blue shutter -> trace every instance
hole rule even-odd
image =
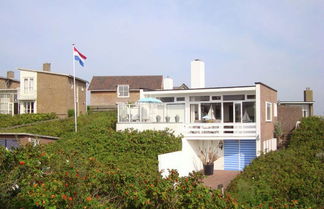
[[[239,141],[237,140],[224,140],[224,170],[238,170],[239,168]]]
[[[243,170],[245,166],[246,166],[251,163],[251,162],[255,157],[256,159],[256,141],[254,140],[224,140],[224,170]]]
[[[256,159],[256,141],[254,140],[240,140],[240,170],[243,170],[245,166],[246,166],[251,163],[251,162],[255,157]]]

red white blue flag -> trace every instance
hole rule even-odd
[[[73,48],[74,59],[79,62],[82,67],[84,66],[84,63],[87,58],[86,56],[81,53],[74,47]]]

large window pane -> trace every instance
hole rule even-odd
[[[170,122],[184,122],[185,109],[185,105],[183,104],[168,104],[167,107],[167,116],[171,117],[170,118]]]
[[[240,103],[236,103],[235,106],[235,122],[236,122],[240,123],[241,121],[241,104]]]
[[[190,104],[190,120],[192,123],[197,121],[198,120],[199,120],[198,105],[199,104]]]
[[[233,102],[225,102],[224,104],[223,102],[224,114],[224,122],[229,122],[229,123],[233,122],[234,115],[233,114]]]
[[[223,100],[228,100],[226,101],[235,100],[244,100],[245,99],[245,95],[224,95],[223,98]]]
[[[216,122],[216,121],[220,122],[221,120],[221,103],[202,103],[201,106],[201,120],[212,120]]]
[[[174,102],[174,97],[158,97],[157,99],[161,100],[163,102]]]
[[[190,96],[189,100],[192,101],[209,101],[210,100],[210,96]]]
[[[243,123],[255,122],[255,102],[243,102],[243,117],[242,119]]]

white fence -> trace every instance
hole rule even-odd
[[[266,154],[268,152],[277,150],[277,139],[275,138],[270,139],[265,141],[263,141],[263,150]]]
[[[256,124],[254,123],[193,123],[191,124],[185,124],[184,133],[183,133],[186,137],[197,136],[197,135],[202,136],[208,136],[212,137],[216,135],[220,137],[232,136],[243,137],[251,137],[255,138],[256,136]]]

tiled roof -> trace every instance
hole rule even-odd
[[[116,91],[118,85],[129,85],[131,91],[132,90],[145,89],[149,89],[153,90],[154,89],[161,90],[163,86],[163,76],[159,75],[160,76],[95,76],[93,77],[89,87],[90,92],[91,91]]]
[[[15,82],[20,83],[20,81],[12,78],[9,78],[0,76],[0,79],[9,80]]]

